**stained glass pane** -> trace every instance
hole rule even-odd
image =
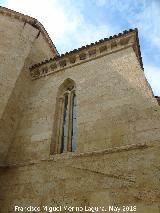
[[[60,150],[61,154],[64,150],[65,146],[67,142],[67,138],[68,124],[68,109],[67,111],[68,103],[68,95],[65,95],[64,100],[64,110],[63,119],[62,132],[61,145]]]
[[[72,100],[72,137],[71,141],[72,147],[72,151],[75,151],[76,149],[76,136],[77,132],[76,127],[76,96],[74,93]]]

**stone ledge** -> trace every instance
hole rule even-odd
[[[85,157],[89,157],[102,155],[115,153],[129,151],[140,149],[145,149],[153,146],[150,144],[142,143],[138,143],[140,144],[134,144],[118,147],[110,148],[103,150],[90,152],[80,153],[75,153],[71,152],[59,154],[51,155],[49,159],[45,159],[25,162],[12,164],[6,164],[0,165],[0,168],[5,168],[22,167],[31,165],[35,165],[40,164],[45,161],[46,162],[53,162],[60,161],[66,159],[71,159]]]
[[[129,151],[137,149],[142,149],[150,147],[145,143],[141,143],[139,144],[134,144],[123,146],[118,147],[110,148],[103,150],[90,152],[80,153],[72,153],[74,152],[68,153],[56,154],[50,157],[50,159],[55,161],[61,159],[73,158],[86,157],[97,156],[105,154],[110,154],[120,152]]]

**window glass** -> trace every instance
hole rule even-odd
[[[67,138],[68,124],[68,109],[67,111],[68,105],[68,95],[65,95],[64,98],[64,111],[63,115],[62,130],[61,145],[60,150],[61,154],[64,150],[67,142]]]
[[[72,149],[70,150],[75,151],[76,149],[76,95],[74,94],[72,98],[72,132],[71,145],[72,147],[71,146]]]

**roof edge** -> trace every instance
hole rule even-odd
[[[135,36],[135,41],[133,47],[139,62],[142,69],[144,70],[142,58],[141,53],[139,39],[138,33],[138,29],[136,28],[135,27],[136,38]]]
[[[104,42],[114,40],[114,39],[122,37],[130,33],[135,33],[136,36],[135,39],[133,46],[135,52],[141,67],[143,70],[143,64],[141,54],[139,42],[138,33],[138,29],[136,28],[134,29],[132,29],[126,30],[121,33],[111,36],[107,38],[101,39],[100,40],[85,46],[79,47],[81,48],[74,49],[69,52],[63,53],[65,54],[58,55],[53,58],[51,58],[47,60],[43,61],[40,63],[34,64],[34,65],[30,67],[30,71],[31,70],[47,63],[59,59],[57,60],[62,59],[67,56],[74,55],[72,54],[77,53],[88,48],[95,46]]]
[[[50,48],[54,54],[59,55],[59,54],[56,48],[48,34],[44,27],[38,20],[27,15],[25,15],[21,13],[15,11],[7,8],[5,7],[0,6],[0,14],[7,16],[14,17],[12,18],[19,19],[21,21],[23,21],[29,24],[40,31],[42,34],[44,38],[47,42],[48,43]]]

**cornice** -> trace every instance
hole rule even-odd
[[[66,53],[55,57],[38,64],[33,65],[30,69],[31,76],[33,80],[40,78],[47,75],[52,74],[71,67],[76,66],[82,63],[84,63],[88,61],[93,60],[96,58],[105,56],[105,55],[113,53],[129,47],[132,46],[135,52],[141,66],[143,68],[142,60],[141,56],[139,43],[138,36],[138,30],[136,29],[131,29],[128,31],[124,31],[123,33],[119,33],[118,35],[111,36],[108,38],[102,39],[97,42],[93,43],[89,45],[83,46],[82,47]]]
[[[48,43],[51,50],[54,54],[59,55],[59,54],[55,46],[52,41],[47,32],[41,23],[36,19],[26,15],[20,13],[4,7],[0,6],[0,14],[2,14],[4,16],[8,16],[19,20],[29,24],[40,31],[43,37],[47,42]]]

